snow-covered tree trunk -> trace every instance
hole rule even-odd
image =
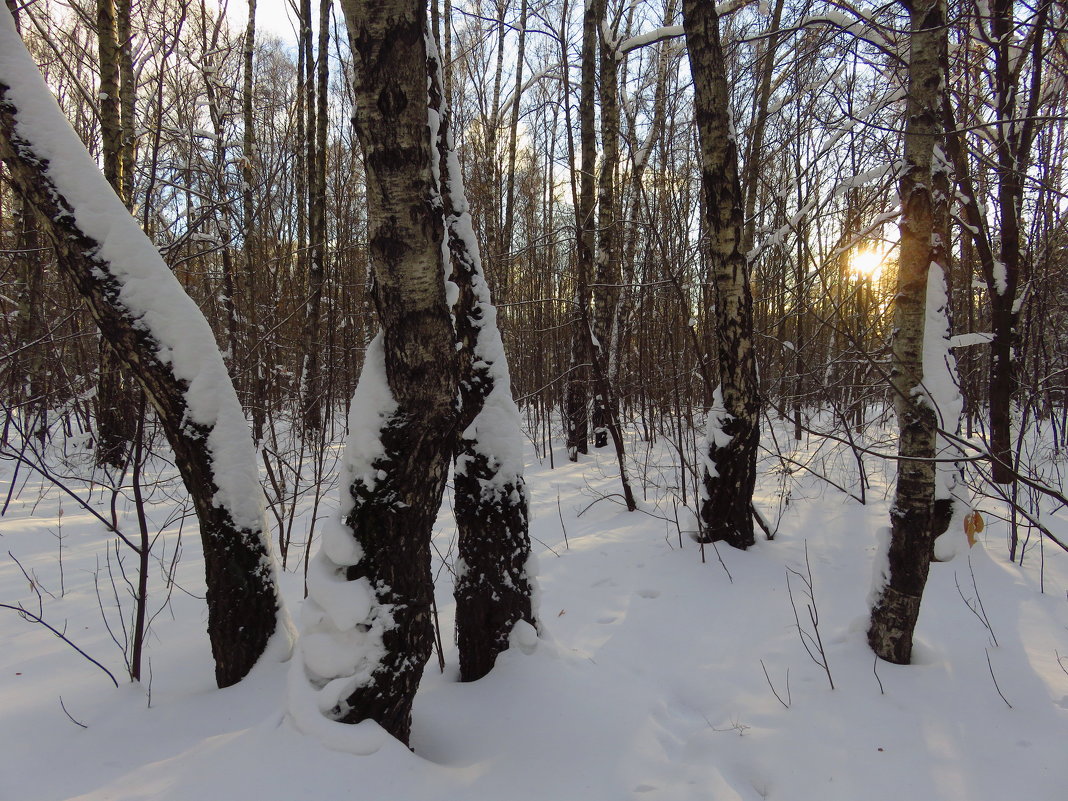
[[[874,587],[868,642],[879,657],[898,664],[910,663],[915,628],[932,555],[932,517],[936,495],[938,404],[939,391],[931,392],[941,376],[927,376],[924,368],[935,367],[934,348],[947,332],[929,327],[929,298],[938,303],[938,295],[945,297],[943,266],[946,262],[945,245],[940,232],[948,201],[947,162],[942,154],[941,95],[946,75],[946,25],[944,0],[923,0],[910,5],[910,42],[903,170],[899,182],[901,208],[899,257],[891,377],[899,428],[899,457],[895,494],[891,512],[891,531],[882,571],[881,586]]]
[[[685,34],[694,83],[696,120],[702,156],[702,212],[709,238],[709,257],[713,276],[718,349],[719,386],[708,415],[700,513],[703,537],[708,541],[723,540],[734,547],[745,548],[754,543],[751,509],[756,470],[756,453],[759,442],[758,407],[753,346],[752,299],[747,258],[742,251],[742,201],[739,178],[737,145],[730,116],[729,92],[719,33],[719,23],[714,4],[697,0],[685,0],[683,7]]]
[[[207,584],[208,628],[219,686],[231,685],[245,676],[275,638],[278,652],[288,654],[289,626],[276,586],[255,454],[237,398],[208,323],[105,180],[65,118],[15,31],[7,8],[0,10],[0,154],[18,192],[32,207],[57,254],[60,270],[82,295],[104,338],[137,378],[157,413],[197,512],[203,544]]]
[[[432,128],[436,125],[440,196],[451,263],[448,279],[459,289],[453,308],[457,337],[462,347],[460,368],[461,434],[456,447],[454,473],[454,507],[458,533],[458,557],[455,588],[457,640],[462,681],[475,681],[490,672],[499,653],[508,648],[513,630],[526,642],[536,635],[532,596],[534,573],[528,531],[528,501],[523,474],[523,441],[520,416],[512,397],[508,366],[473,226],[454,143],[449,110],[443,104],[443,78],[432,37],[427,41],[430,52]]]
[[[432,650],[430,543],[432,528],[441,500],[457,433],[457,356],[443,278],[443,222],[440,208],[435,208],[432,166],[435,154],[428,127],[426,25],[426,6],[418,0],[344,0],[343,6],[355,61],[357,109],[354,121],[366,164],[369,242],[374,298],[383,331],[370,344],[350,412],[350,433],[343,466],[341,517],[323,530],[322,546],[309,571],[300,654],[290,675],[290,710],[298,726],[309,732],[338,731],[330,722],[354,723],[371,719],[405,744],[410,734],[412,705],[424,665]]]
[[[598,352],[593,364],[608,367],[613,323],[620,292],[619,234],[616,181],[620,147],[620,108],[618,96],[618,67],[615,42],[606,38],[609,31],[606,3],[601,3],[599,63],[599,90],[601,105],[601,133],[602,156],[598,181],[597,204],[597,246],[595,256],[595,283],[593,289],[593,346]],[[592,422],[595,448],[607,447],[610,426],[618,414],[618,405],[602,389],[602,385],[611,383],[612,375],[606,373],[597,375],[593,385]]]

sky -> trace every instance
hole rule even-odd
[[[295,15],[292,11],[288,0],[257,0],[257,30],[268,32],[285,40],[291,40],[295,39],[294,19]],[[227,14],[232,24],[239,26],[243,28],[247,21],[248,7],[247,0],[219,0],[218,5],[225,5]]]

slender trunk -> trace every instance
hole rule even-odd
[[[594,312],[592,317],[593,347],[599,362],[607,367],[612,324],[619,296],[620,271],[616,175],[619,157],[620,115],[618,96],[618,73],[614,42],[606,41],[603,34],[600,39],[600,85],[602,162],[599,175],[597,205],[597,248],[595,256],[596,279],[593,294]],[[607,446],[610,418],[618,417],[618,408],[611,408],[608,395],[612,395],[609,374],[598,375],[593,398],[592,419],[595,448]],[[602,18],[602,35],[608,22]],[[596,388],[604,383],[607,393]],[[602,4],[602,11],[606,11],[608,4]]]
[[[525,53],[527,14],[528,5],[527,0],[521,0],[520,25],[517,51],[515,88],[512,102],[509,135],[507,187],[504,230],[502,237],[502,246],[510,262],[513,247],[515,190],[515,172],[517,152],[517,143],[520,103],[522,95]]]
[[[105,178],[121,199],[124,187],[122,149],[123,130],[121,122],[119,52],[120,48],[117,37],[115,0],[97,0],[97,28],[100,83],[99,88],[99,103],[104,171]],[[134,432],[133,399],[129,388],[125,383],[119,357],[111,350],[105,339],[101,339],[99,349],[99,372],[96,399],[98,439],[96,457],[99,464],[119,467],[124,463]]]
[[[42,259],[43,253],[39,227],[30,204],[20,199],[18,210],[14,216],[16,231],[16,277],[18,284],[17,350],[13,357],[11,375],[17,384],[11,398],[21,401],[24,436],[34,436],[42,446],[47,438],[48,426],[42,358],[43,348],[36,340],[41,336],[40,323],[44,317],[43,302],[43,279],[45,271]]]
[[[265,356],[263,343],[258,350],[253,348],[261,334],[259,319],[259,303],[257,293],[256,256],[258,241],[255,235],[254,162],[257,157],[253,98],[254,86],[253,77],[257,0],[248,0],[248,17],[243,46],[242,121],[242,205],[243,247],[247,329],[245,335],[245,346],[241,355],[234,354],[234,364],[243,364],[243,374],[247,376],[244,406],[250,413],[254,441],[258,443],[263,440],[265,417],[265,394],[263,372]]]
[[[696,120],[702,159],[702,215],[709,238],[708,252],[714,285],[720,383],[708,418],[700,514],[704,540],[724,540],[734,547],[745,548],[754,543],[751,507],[756,475],[756,453],[759,442],[758,405],[753,351],[752,300],[747,259],[742,251],[742,201],[739,176],[737,146],[731,128],[728,84],[720,41],[718,17],[713,4],[696,0],[683,0],[684,27],[694,83]]]
[[[329,71],[328,60],[330,0],[320,0],[319,17],[316,106],[313,122],[314,136],[314,158],[310,158],[309,182],[311,202],[310,216],[311,254],[303,336],[304,360],[302,375],[302,418],[305,435],[319,431],[322,424],[323,393],[322,389],[320,347],[320,313],[325,273],[327,244],[326,203],[326,151],[328,120],[327,92]]]
[[[133,65],[133,51],[131,13],[131,0],[116,0],[116,26],[118,51],[119,97],[121,128],[121,147],[120,168],[122,179],[120,194],[129,210],[134,211],[134,173],[138,143],[136,132],[136,81]]]
[[[944,245],[936,236],[947,195],[939,192],[933,182],[945,182],[944,170],[934,161],[942,142],[940,103],[946,72],[945,0],[924,0],[910,6],[910,47],[906,109],[904,166],[899,184],[902,212],[891,377],[899,428],[899,453],[897,481],[891,515],[891,535],[886,553],[885,582],[873,606],[867,641],[879,657],[898,664],[910,663],[912,642],[932,553],[932,514],[935,497],[937,413],[930,396],[924,390],[924,359],[928,288],[933,263],[940,269],[945,262]]]
[[[591,0],[584,9],[579,113],[581,159],[578,200],[576,208],[577,266],[574,297],[576,306],[572,332],[570,364],[566,389],[565,410],[566,442],[569,460],[576,461],[579,454],[588,453],[588,408],[592,334],[589,324],[590,280],[593,269],[595,241],[595,182],[596,156],[595,105],[598,35],[598,27],[603,15],[604,0]]]
[[[756,223],[755,207],[758,194],[758,180],[760,168],[764,161],[762,157],[763,139],[768,117],[775,61],[777,51],[784,0],[776,0],[763,46],[764,50],[760,65],[760,84],[756,102],[753,125],[745,160],[742,186],[745,193],[745,204],[742,252],[749,255],[755,243]]]

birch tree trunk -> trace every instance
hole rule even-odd
[[[604,39],[609,27],[607,19],[607,3],[601,3],[602,16],[599,25],[601,29],[599,56],[602,158],[598,180],[597,211],[597,247],[595,257],[594,311],[592,317],[593,348],[598,352],[594,365],[608,365],[612,324],[619,296],[620,271],[619,256],[620,250],[617,203],[616,176],[619,160],[620,114],[618,95],[618,67],[614,42]],[[599,374],[594,384],[592,419],[595,449],[607,446],[610,423],[618,414],[618,408],[611,408],[610,393],[603,392],[600,385],[610,383],[611,375]]]
[[[403,743],[409,740],[412,705],[424,665],[432,650],[430,539],[457,436],[457,362],[454,334],[445,298],[442,246],[444,231],[440,207],[436,208],[427,94],[426,5],[418,0],[344,0],[343,6],[355,61],[357,109],[354,121],[365,159],[372,291],[382,330],[369,349],[351,410],[340,522],[323,531],[323,544],[309,575],[301,658],[291,682],[290,708],[298,725],[326,718],[348,724],[372,719]],[[330,648],[314,647],[322,639]]]
[[[898,474],[891,514],[891,534],[886,554],[885,579],[874,603],[867,639],[878,657],[901,665],[910,663],[915,628],[932,553],[932,517],[936,488],[937,411],[924,385],[924,357],[928,288],[931,272],[945,264],[944,244],[938,236],[948,197],[944,157],[938,158],[942,148],[941,105],[946,72],[947,37],[944,0],[923,0],[909,6],[910,18],[908,85],[903,171],[899,183],[901,206],[899,258],[891,374],[899,431]]]
[[[719,384],[708,419],[703,471],[700,516],[704,541],[723,540],[736,548],[746,548],[755,541],[751,511],[759,433],[753,341],[752,302],[747,257],[742,251],[742,201],[738,168],[737,144],[731,131],[729,93],[719,33],[719,22],[713,3],[696,0],[683,1],[684,28],[694,84],[696,120],[702,159],[702,213],[709,238],[709,259],[714,284],[715,318],[717,331]]]
[[[527,623],[527,634],[537,630],[532,595],[534,572],[528,530],[528,497],[523,474],[523,439],[519,412],[512,398],[508,365],[477,242],[456,153],[449,109],[443,105],[443,77],[432,38],[430,105],[438,114],[437,139],[440,193],[451,260],[450,281],[460,289],[453,309],[460,348],[460,434],[454,458],[454,508],[458,534],[458,565],[454,593],[456,600],[456,629],[461,681],[479,680],[491,670],[499,653],[508,648],[516,624]]]
[[[35,211],[44,233],[56,251],[60,270],[85,301],[105,340],[137,379],[157,413],[198,516],[205,560],[209,634],[220,688],[241,680],[265,651],[273,635],[288,639],[288,621],[277,593],[254,450],[210,327],[117,197],[107,197],[107,186],[45,85],[13,28],[7,9],[0,9],[0,157],[8,167],[15,190]],[[62,169],[53,168],[52,161],[62,159]]]

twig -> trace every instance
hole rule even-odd
[[[755,505],[751,503],[750,508],[753,518],[762,530],[763,530],[768,541],[774,541],[775,536],[761,514],[757,509]]]
[[[560,499],[560,494],[558,489],[557,494],[557,500],[558,514],[565,542],[565,548],[569,550],[568,536],[562,513],[562,509]]]
[[[62,633],[49,624],[39,616],[32,613],[20,606],[15,606],[3,603],[0,603],[0,608],[10,609],[31,622],[37,623],[43,626],[64,642],[70,646],[86,659],[106,673],[115,686],[118,687],[119,685],[113,674],[104,666],[99,662],[91,657]]]
[[[877,655],[874,660],[873,667],[873,673],[879,685],[881,695],[885,695],[885,690],[881,679],[878,675],[877,670],[877,666],[879,661],[879,657]]]
[[[999,647],[999,644],[983,605],[981,599],[978,589],[970,554],[968,560],[968,564],[976,599],[974,605],[965,597],[957,579],[956,571],[954,574],[954,578],[958,593],[966,605],[980,621],[988,631],[995,647]]]
[[[733,584],[733,578],[730,572],[722,558],[715,541],[712,541],[711,543],[716,554],[718,560],[728,577],[731,584]],[[702,548],[702,561],[703,559],[703,546]]]
[[[87,725],[75,719],[67,709],[63,701],[62,696],[59,696],[59,701],[62,709],[68,718],[74,723],[84,729],[88,729]]]
[[[806,575],[787,566],[787,577],[788,593],[795,620],[796,627],[803,645],[811,660],[825,670],[831,690],[835,689],[825,650],[819,630],[819,617],[814,594],[814,586],[806,540],[805,545],[805,553]],[[797,576],[805,586],[809,601],[807,608],[812,628],[812,634],[805,630],[802,626],[793,593],[790,578],[791,573]]]
[[[986,659],[989,671],[995,687],[999,695],[1009,708],[1013,710],[1013,705],[1008,701],[1000,689],[993,670],[989,654],[989,649],[984,649],[986,654]]]
[[[785,708],[789,709],[791,705],[792,701],[789,684],[789,669],[787,669],[786,676],[786,685],[787,701],[784,701],[777,691],[773,684],[763,660],[759,660],[761,665],[769,687],[777,699]]]

